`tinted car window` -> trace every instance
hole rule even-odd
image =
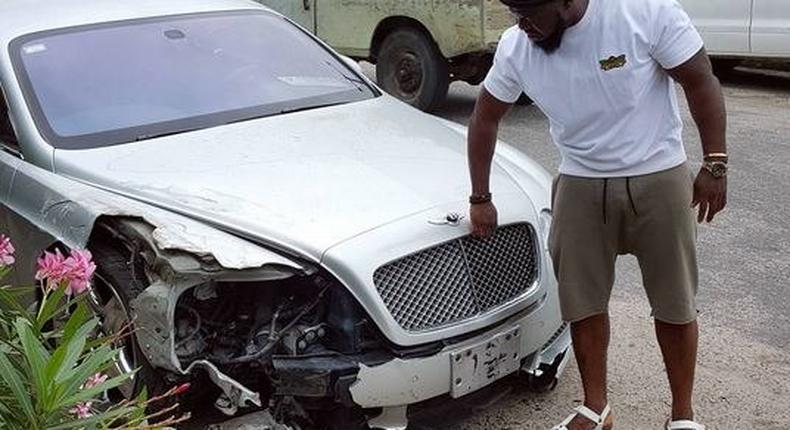
[[[377,94],[342,61],[301,30],[279,16],[261,11],[205,14],[107,24],[40,33],[21,38],[12,44],[15,65],[37,124],[45,138],[55,147],[70,149],[111,145],[266,116],[365,99]]]
[[[0,87],[0,143],[1,143],[13,148],[18,148],[18,144],[16,136],[9,118],[7,104],[2,94],[2,90]]]

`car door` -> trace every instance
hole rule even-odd
[[[255,0],[260,3],[286,16],[314,34],[316,30],[316,4],[317,0]]]
[[[17,237],[11,234],[10,229],[10,219],[11,215],[6,205],[9,197],[12,181],[18,165],[21,161],[21,154],[8,113],[4,95],[0,85],[0,234],[6,235],[11,237],[12,241],[16,242]],[[13,271],[9,278],[5,281],[16,281]],[[18,241],[15,245],[19,247]]]
[[[707,51],[713,54],[748,54],[750,50],[749,41],[749,35],[751,19],[752,0],[679,0],[688,13],[704,39]],[[777,6],[781,2],[785,3],[789,0],[775,0]]]
[[[786,56],[790,55],[790,0],[754,0],[754,4],[751,39],[753,54],[758,55],[766,55],[770,56],[779,55]]]

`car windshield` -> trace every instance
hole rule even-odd
[[[57,148],[70,149],[91,148],[136,141],[235,122],[372,98],[378,95],[353,69],[307,34],[281,17],[262,10],[191,15],[111,23],[38,33],[20,38],[11,44],[14,63],[36,123],[45,139]]]

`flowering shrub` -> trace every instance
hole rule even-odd
[[[122,375],[110,377],[118,352],[113,346],[119,337],[98,337],[98,319],[92,315],[86,302],[86,292],[96,268],[90,252],[77,250],[65,256],[59,251],[45,253],[38,261],[36,279],[40,284],[35,287],[0,286],[0,428],[22,429],[147,429],[171,426],[188,418],[171,416],[177,404],[148,416],[146,410],[149,405],[182,393],[188,386],[176,387],[163,395],[148,399],[144,392],[134,399],[114,404],[102,399],[107,391],[119,386],[132,375]],[[15,248],[7,237],[0,234],[0,282],[13,269]],[[31,294],[37,288],[41,289],[41,300],[31,308],[24,307],[20,299]],[[148,423],[152,419],[161,420],[154,425]]]

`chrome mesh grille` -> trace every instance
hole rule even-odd
[[[533,231],[529,224],[515,224],[499,228],[493,237],[482,240],[464,237],[407,256],[378,268],[374,274],[374,284],[393,317],[406,331],[423,331],[470,318],[513,300],[531,287],[538,276],[538,268]]]

